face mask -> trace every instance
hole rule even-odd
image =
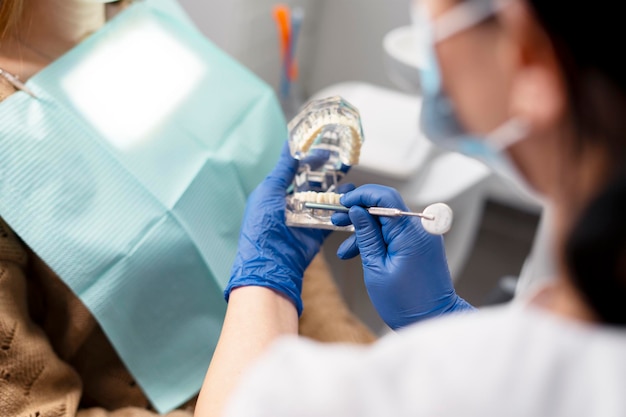
[[[423,100],[420,118],[421,128],[425,135],[434,143],[440,147],[467,155],[481,161],[502,176],[516,184],[527,192],[531,192],[528,186],[506,154],[506,149],[526,137],[529,127],[521,120],[513,119],[506,122],[483,138],[477,138],[468,133],[459,120],[452,102],[443,89],[441,74],[435,48],[436,44],[476,25],[495,14],[505,5],[507,1],[479,0],[466,0],[453,8],[437,19],[434,25],[430,22],[424,7],[417,7],[413,9],[414,22],[418,32],[417,37],[423,65],[420,72]]]
[[[32,78],[27,85],[37,98],[19,91],[0,104],[0,215],[61,278],[93,313],[122,359],[158,412],[165,413],[186,401],[199,390],[221,329],[226,306],[222,296],[237,249],[238,236],[247,196],[274,166],[287,135],[286,124],[272,89],[207,41],[173,0],[150,0],[137,2],[75,48]]]

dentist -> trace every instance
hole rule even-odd
[[[554,226],[557,273],[551,284],[522,302],[469,314],[458,314],[417,324],[421,319],[473,309],[455,294],[448,274],[441,240],[426,234],[417,221],[407,218],[381,219],[370,216],[364,206],[406,207],[393,189],[368,184],[346,194],[340,203],[351,208],[349,215],[334,215],[335,224],[354,224],[357,233],[338,249],[342,259],[361,254],[368,293],[383,319],[398,332],[367,348],[325,347],[296,338],[302,273],[325,239],[320,231],[288,228],[284,224],[284,195],[297,166],[286,151],[275,169],[251,196],[241,234],[239,252],[226,293],[229,305],[220,340],[196,408],[196,416],[462,416],[626,416],[626,356],[626,220],[626,67],[619,53],[622,19],[618,3],[603,0],[595,3],[536,0],[420,0],[415,6],[416,25],[427,63],[421,76],[424,95],[421,126],[434,142],[467,153],[520,180],[543,197],[559,219]]]

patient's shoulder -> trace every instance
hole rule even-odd
[[[0,102],[2,101],[11,95],[16,91],[15,89],[4,77],[0,76]]]

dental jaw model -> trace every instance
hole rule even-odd
[[[289,145],[292,156],[300,161],[298,170],[288,196],[286,210],[286,223],[290,226],[335,230],[354,231],[353,226],[341,227],[333,225],[330,219],[334,211],[330,210],[306,208],[307,203],[338,205],[341,194],[337,193],[338,184],[351,166],[358,164],[360,152],[364,137],[358,110],[339,96],[310,102],[289,124]]]

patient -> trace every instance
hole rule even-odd
[[[92,315],[45,263],[24,244],[0,217],[0,416],[81,417],[138,417],[155,415],[143,393],[121,361]],[[0,0],[0,68],[26,80],[101,26],[123,6],[123,2],[108,5],[82,0]],[[304,293],[306,312],[302,317],[301,333],[323,341],[369,342],[373,340],[371,333],[355,319],[345,306],[322,258],[318,256],[306,273]],[[12,85],[0,76],[0,102],[15,92]],[[171,417],[192,416],[193,402],[167,415]]]

